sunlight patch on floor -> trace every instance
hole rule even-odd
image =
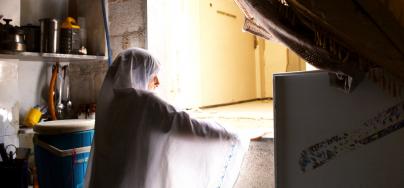
[[[238,131],[245,132],[253,132],[266,138],[273,138],[273,100],[259,100],[261,101],[256,101],[237,104],[205,109],[201,109],[191,110],[187,112],[193,117],[200,119],[207,119],[214,120],[226,127],[230,127]]]

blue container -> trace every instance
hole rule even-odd
[[[36,126],[34,129],[36,133],[34,140],[35,160],[37,169],[39,184],[40,188],[74,188],[83,187],[87,164],[89,158],[91,145],[94,132],[93,128],[94,124],[94,121],[88,120],[59,120],[61,121],[46,122]]]

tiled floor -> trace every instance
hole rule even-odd
[[[239,177],[234,187],[237,188],[274,188],[274,152],[273,131],[273,104],[272,100],[263,100],[261,101],[257,101],[238,104],[207,109],[190,111],[191,116],[201,119],[213,119],[225,126],[228,126],[235,129],[240,132],[244,133],[249,132],[258,133],[257,135],[263,134],[264,139],[253,141],[250,144],[249,149],[244,158],[240,171]]]
[[[274,184],[275,180],[274,175],[274,144],[273,139],[264,139],[257,141],[252,141],[250,144],[249,149],[245,156],[241,167],[239,176],[234,188],[274,188]]]
[[[246,133],[247,132],[252,135],[262,136],[266,138],[273,138],[273,104],[272,100],[262,100],[256,101],[243,103],[232,105],[224,106],[199,110],[188,111],[192,116],[201,119],[212,119],[227,127],[227,126],[237,130],[238,131]]]

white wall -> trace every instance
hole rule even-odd
[[[148,5],[148,43],[149,49],[161,62],[163,66],[160,92],[163,97],[171,103],[184,107],[204,106],[234,102],[258,98],[273,97],[272,78],[274,73],[305,70],[305,62],[294,53],[286,48],[283,44],[258,38],[248,33],[242,32],[244,16],[233,0],[173,0],[169,2],[162,0],[149,0]]]
[[[201,100],[200,91],[200,50],[200,36],[199,21],[200,17],[199,10],[199,1],[179,0],[149,0],[147,6],[148,19],[147,24],[148,48],[151,53],[157,57],[161,63],[162,67],[160,72],[161,82],[158,92],[164,99],[177,106],[185,107],[186,106],[199,106]]]
[[[12,22],[9,24],[15,25],[19,25],[20,23],[20,4],[21,4],[19,0],[0,0],[0,15],[1,15],[5,16],[2,18],[12,19]],[[3,22],[2,22],[3,24],[5,23]]]
[[[288,72],[292,72],[306,70],[306,62],[302,59],[295,53],[292,50],[288,49],[287,50],[287,66],[286,71]]]
[[[273,75],[276,73],[302,71],[306,71],[306,62],[302,59],[296,54],[292,51],[288,49],[285,45],[276,41],[269,41],[258,37],[257,42],[258,46],[256,50],[256,66],[256,70],[257,74],[256,78],[257,94],[257,98],[273,98]]]
[[[18,142],[17,133],[19,128],[18,121],[18,111],[19,107],[18,96],[18,71],[17,65],[18,61],[14,60],[10,60],[0,59],[0,143],[11,144],[18,146]]]
[[[18,121],[19,117],[18,86],[18,61],[9,59],[0,59],[0,143],[11,144],[18,146],[18,139],[17,134],[19,127]],[[4,18],[9,18],[13,20],[11,23],[13,25],[19,25],[20,21],[20,1],[4,0],[0,0],[0,15],[4,15]]]
[[[306,62],[306,71],[310,71],[319,70],[319,69],[310,64]]]
[[[256,87],[256,98],[264,98],[265,96],[265,86],[266,88],[265,81],[265,58],[264,54],[265,50],[265,40],[259,37],[256,37],[255,40],[256,40],[255,57],[255,63]]]
[[[286,72],[287,68],[287,59],[288,61],[287,52],[287,48],[283,45],[282,44],[270,41],[266,41],[265,44],[265,56],[264,54],[265,60],[265,85],[268,87],[265,87],[265,97],[269,97],[273,98],[273,74],[276,73],[282,72]]]
[[[216,104],[226,103],[251,99],[256,98],[255,65],[254,36],[248,33],[242,32],[244,17],[240,10],[232,0],[200,0],[201,20],[201,62],[202,106]],[[220,11],[236,16],[236,18],[217,13]]]
[[[252,35],[242,32],[242,26],[244,18],[233,0],[216,0],[212,1],[204,0],[193,1],[185,0],[174,0],[169,2],[162,0],[149,0],[148,5],[148,48],[161,62],[163,66],[160,92],[166,100],[179,106],[185,107],[202,106],[252,99],[256,97],[255,80],[254,39]],[[236,18],[218,14],[218,10],[234,15]]]

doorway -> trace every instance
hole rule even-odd
[[[237,129],[263,129],[268,137],[273,137],[273,132],[272,77],[275,72],[306,71],[306,63],[283,45],[276,42],[268,41],[243,31],[244,16],[233,0],[174,0],[170,1],[160,0],[149,0],[147,14],[148,40],[147,45],[150,52],[158,58],[162,65],[160,74],[161,86],[157,92],[161,97],[181,110],[186,110],[192,115],[198,118],[206,118],[215,119],[224,124],[228,124]]]
[[[162,65],[160,74],[161,86],[157,92],[161,97],[181,110],[185,110],[193,117],[204,120],[214,120],[227,128],[242,132],[255,132],[263,138],[259,141],[252,142],[241,169],[239,179],[234,187],[274,187],[273,136],[273,92],[272,75],[278,72],[306,71],[306,63],[295,54],[280,43],[265,40],[243,31],[244,16],[233,0],[149,0],[147,13],[148,33],[148,48],[151,53],[158,58]]]

